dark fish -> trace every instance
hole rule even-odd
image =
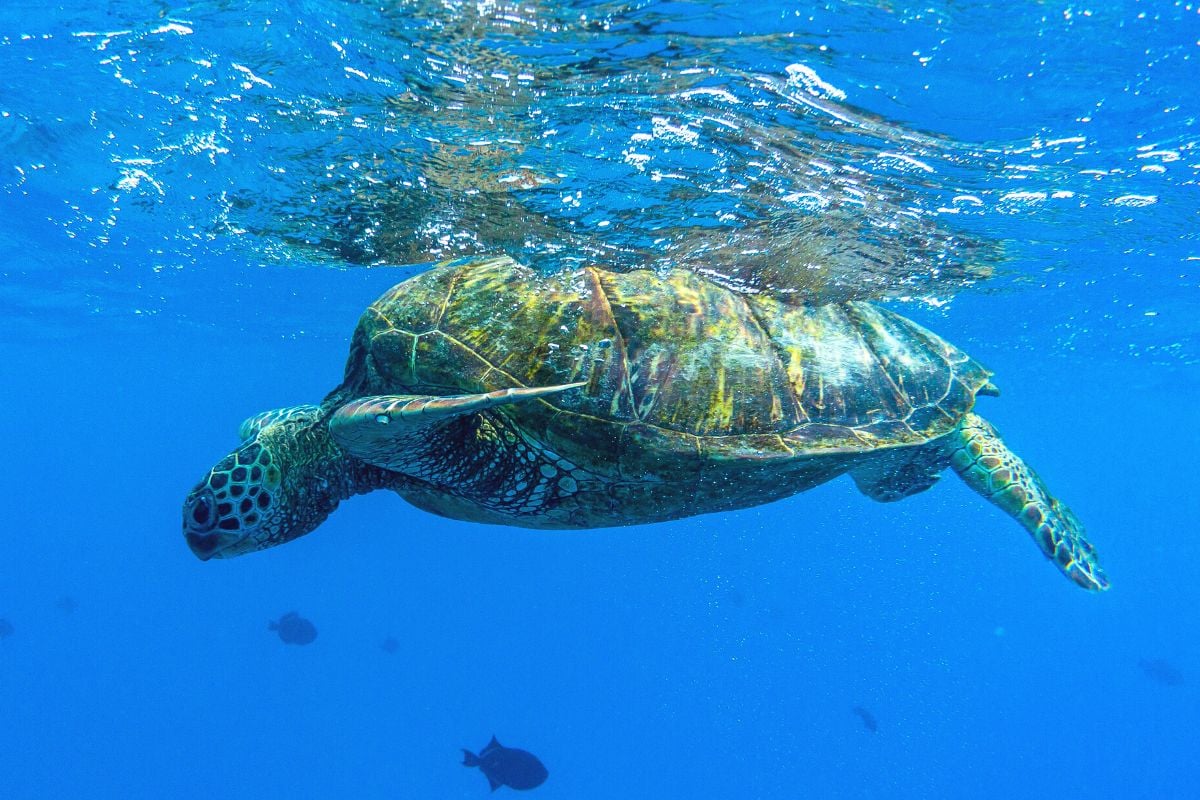
[[[864,727],[869,731],[873,733],[877,732],[878,726],[876,719],[870,711],[860,706],[856,706],[852,708],[852,712],[860,718]]]
[[[55,601],[55,607],[64,614],[70,615],[75,611],[78,605],[76,600],[69,596],[64,596]]]
[[[12,635],[15,630],[11,622],[4,618],[0,618],[0,640],[4,639]]]
[[[295,612],[289,612],[276,621],[270,622],[268,628],[277,632],[280,639],[285,643],[299,645],[306,645],[312,643],[317,637],[317,630],[312,622],[300,616]]]
[[[1185,683],[1184,675],[1173,665],[1164,659],[1157,659],[1149,660],[1143,659],[1138,662],[1138,665],[1146,676],[1152,680],[1166,686],[1179,686]]]
[[[380,645],[381,650],[390,655],[395,653],[399,650],[400,644],[398,640],[394,637],[388,636]]]
[[[479,767],[489,782],[490,787],[493,792],[502,785],[518,790],[529,790],[539,786],[548,778],[548,771],[536,756],[524,750],[504,747],[493,736],[489,744],[477,755],[463,748],[464,757],[463,766]]]

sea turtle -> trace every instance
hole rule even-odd
[[[988,370],[934,334],[892,311],[862,301],[798,307],[768,296],[737,293],[690,271],[614,273],[591,267],[547,277],[504,257],[446,261],[392,288],[364,312],[353,336],[343,382],[320,403],[264,412],[241,424],[241,444],[207,473],[183,503],[183,533],[201,560],[242,554],[290,541],[315,529],[344,498],[381,488],[392,489],[419,508],[454,519],[551,529],[630,525],[753,506],[788,497],[848,472],[863,493],[879,501],[897,500],[932,487],[946,466],[1022,525],[1059,569],[1084,589],[1103,590],[1109,585],[1076,517],[973,409],[977,395],[997,395]]]

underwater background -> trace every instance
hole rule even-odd
[[[9,2],[0,5],[0,434],[5,502],[0,550],[0,798],[474,798],[488,795],[487,780],[460,762],[491,739],[535,753],[550,771],[536,798],[1189,798],[1200,784],[1200,662],[1196,466],[1200,443],[1200,10],[1187,2],[431,2]],[[644,527],[546,533],[437,519],[383,492],[349,500],[316,532],[284,547],[227,561],[198,562],[180,536],[180,503],[208,467],[234,447],[240,420],[266,408],[317,401],[338,383],[357,314],[420,261],[500,251],[548,272],[589,262],[622,269],[680,264],[747,291],[776,291],[799,301],[877,299],[944,336],[992,369],[1003,395],[979,408],[1084,521],[1114,588],[1092,595],[1066,582],[1020,529],[953,477],[897,505],[872,503],[846,477],[773,505]],[[267,624],[294,610],[316,626],[315,641],[289,646]]]

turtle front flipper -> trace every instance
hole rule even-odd
[[[1109,583],[1099,565],[1093,545],[1084,537],[1083,526],[1067,506],[1052,495],[1037,474],[1006,446],[992,426],[980,416],[969,412],[951,436],[949,449],[951,465],[969,486],[1019,521],[1047,556],[1074,582],[1085,589],[1102,590],[1109,588]]]
[[[341,406],[329,420],[329,429],[334,441],[353,456],[366,462],[387,469],[404,471],[414,457],[426,458],[426,454],[421,453],[434,429],[454,420],[500,406],[531,400],[586,385],[581,382],[554,386],[530,388],[519,387],[478,394],[449,396],[421,395],[387,395],[361,398]]]

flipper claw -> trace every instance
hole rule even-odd
[[[1085,589],[1100,591],[1109,589],[1109,582],[1098,562],[1094,546],[1085,538],[1083,526],[1066,504],[1053,497],[1040,477],[1006,446],[993,427],[982,418],[971,412],[961,422],[950,450],[951,465],[969,486],[1012,516],[1028,531],[1046,556],[1072,581]]]

